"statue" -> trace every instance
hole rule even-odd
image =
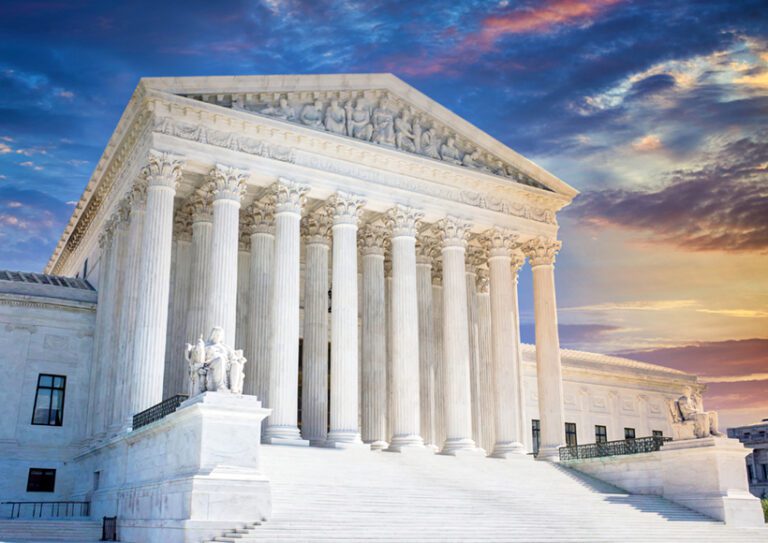
[[[670,401],[669,406],[673,429],[676,439],[702,438],[712,436],[719,437],[723,435],[718,431],[718,417],[715,411],[704,411],[701,395],[697,392],[693,392],[691,387],[685,387],[682,396],[676,400]]]
[[[340,106],[337,99],[332,99],[328,108],[325,113],[324,126],[327,131],[337,134],[345,134],[346,130],[346,122],[347,114],[344,108]]]
[[[404,108],[400,116],[395,119],[396,146],[399,149],[411,152],[416,152],[415,136],[411,122],[409,118],[409,114],[408,110]]]
[[[323,128],[323,105],[318,99],[314,103],[305,105],[302,109],[300,115],[299,120],[304,124],[314,128]]]
[[[260,111],[260,113],[284,120],[293,121],[296,116],[294,108],[289,105],[287,99],[281,95],[277,106],[268,106]]]
[[[395,146],[394,122],[394,114],[389,108],[389,99],[385,96],[380,99],[379,106],[374,109],[372,114],[372,118],[374,134],[373,140],[375,143]]]
[[[421,149],[424,154],[435,159],[440,159],[440,155],[438,150],[439,146],[439,140],[435,127],[431,127],[422,133],[421,140]]]
[[[422,153],[422,140],[423,128],[421,119],[415,114],[413,117],[412,129],[414,146],[417,153]]]
[[[357,99],[353,108],[350,100],[345,106],[347,119],[347,135],[366,141],[370,141],[373,132],[373,128],[370,124],[370,115],[367,109],[360,99]]]
[[[242,394],[243,381],[244,377],[243,368],[246,361],[241,350],[235,350],[223,343],[223,329],[215,326],[210,333],[208,341],[204,341],[201,335],[195,345],[186,344],[185,358],[189,364],[190,384],[190,397],[206,391],[221,391]]]
[[[460,151],[456,148],[455,143],[455,139],[452,137],[448,137],[446,141],[440,148],[440,155],[443,160],[457,164],[462,164],[462,159]]]

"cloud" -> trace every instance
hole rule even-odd
[[[43,167],[38,165],[31,161],[23,161],[25,162],[20,162],[19,165],[27,168],[31,168],[37,171],[40,171],[44,169]]]
[[[11,147],[4,143],[0,142],[0,154],[7,154],[13,152],[13,150]]]
[[[621,310],[644,311],[663,311],[694,307],[699,303],[696,300],[684,299],[678,300],[650,300],[636,301],[614,302],[580,306],[558,308],[559,312],[588,311],[614,311]]]
[[[713,377],[705,377],[701,379],[702,382],[707,383],[733,383],[757,381],[768,381],[768,373],[753,373],[755,374],[736,375]]]
[[[585,192],[565,213],[587,225],[602,228],[609,226],[644,233],[646,242],[673,245],[689,251],[765,252],[768,248],[768,186],[765,182],[768,157],[768,131],[745,138],[727,144],[705,164],[695,168],[670,172],[665,175],[660,188],[612,189]]]
[[[697,309],[697,311],[703,313],[721,315],[738,318],[768,318],[768,311],[744,309]]]
[[[561,347],[568,348],[583,349],[590,345],[601,342],[608,335],[623,331],[622,327],[612,325],[591,323],[583,324],[569,324],[559,323],[558,328]],[[534,323],[521,322],[521,342],[535,344],[535,327]]]
[[[663,147],[662,142],[658,135],[650,134],[637,139],[632,143],[632,148],[636,151],[643,152],[654,151],[659,149]]]

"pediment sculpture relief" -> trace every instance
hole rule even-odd
[[[207,341],[203,340],[202,334],[195,345],[186,344],[185,358],[189,365],[190,387],[190,398],[207,391],[229,392],[233,394],[242,394],[244,375],[243,367],[246,362],[242,350],[236,350],[223,343],[223,329],[219,327],[214,327],[211,332]]]
[[[423,156],[510,179],[515,182],[547,190],[551,190],[514,167],[459,136],[447,127],[428,116],[392,97],[388,92],[379,90],[356,93],[338,93],[345,98],[333,96],[323,99],[317,97],[328,93],[266,93],[242,95],[186,95],[191,98],[238,110],[264,115],[286,121]]]
[[[686,439],[703,438],[712,436],[719,437],[723,435],[718,431],[718,420],[717,411],[704,411],[701,394],[692,391],[691,387],[685,387],[683,395],[679,398],[669,402],[669,408],[673,432],[674,440]]]

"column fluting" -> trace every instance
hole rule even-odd
[[[240,214],[237,284],[236,326],[235,333],[235,339],[232,345],[238,349],[243,349],[244,353],[247,347],[250,325],[248,304],[250,283],[251,251],[251,238],[249,218],[244,210]]]
[[[302,209],[309,187],[281,177],[272,187],[275,200],[275,231],[273,284],[271,304],[271,320],[273,324],[271,332],[269,395],[269,407],[273,410],[264,431],[264,439],[268,442],[301,441],[300,433],[297,425],[298,405],[298,359],[300,311],[300,222]]]
[[[477,328],[479,379],[480,383],[481,435],[478,445],[488,452],[493,451],[495,424],[495,402],[493,362],[491,303],[489,288],[489,269],[481,266],[477,271]]]
[[[191,196],[188,202],[192,216],[192,232],[191,265],[189,285],[189,297],[186,327],[186,342],[193,343],[200,337],[205,335],[211,331],[206,329],[206,305],[208,297],[210,278],[210,268],[209,261],[211,252],[212,219],[210,194],[201,189]]]
[[[329,213],[333,218],[333,245],[331,333],[331,389],[329,442],[361,444],[359,425],[358,323],[357,222],[365,201],[356,195],[341,193],[335,193],[328,202]]]
[[[475,245],[469,245],[466,250],[465,259],[466,268],[465,273],[467,300],[468,339],[469,349],[470,375],[470,388],[472,423],[472,437],[478,447],[481,443],[482,411],[481,404],[482,400],[479,361],[478,333],[476,288],[477,276],[477,267],[485,261],[485,253],[482,248]]]
[[[443,294],[442,255],[437,255],[433,261],[432,272],[432,292],[436,354],[433,379],[434,391],[434,409],[433,413],[434,435],[434,445],[439,448],[446,441],[445,405],[444,370],[445,364],[443,344]]]
[[[421,434],[425,443],[436,449],[440,445],[435,441],[435,372],[437,361],[437,352],[435,324],[435,317],[433,305],[432,260],[439,251],[437,238],[422,234],[417,240],[416,249],[417,284],[419,339],[420,425]]]

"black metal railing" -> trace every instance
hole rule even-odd
[[[141,427],[161,419],[171,414],[177,410],[181,403],[187,399],[189,395],[183,395],[179,394],[171,397],[164,400],[160,403],[153,406],[133,416],[133,431]]]
[[[104,516],[102,523],[102,536],[101,541],[118,541],[117,534],[117,516],[109,517]]]
[[[70,501],[42,501],[38,502],[26,501],[21,501],[15,502],[9,501],[2,504],[11,506],[10,518],[55,518],[78,517],[88,517],[90,514],[90,502]]]
[[[560,461],[569,460],[584,459],[600,457],[633,454],[652,452],[660,450],[664,443],[673,440],[669,437],[653,436],[581,445],[561,447],[559,450]]]

